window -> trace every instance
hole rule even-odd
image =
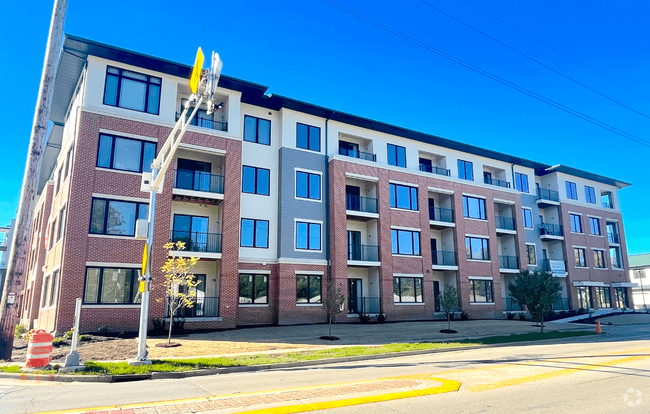
[[[387,154],[388,160],[388,164],[391,165],[401,167],[406,167],[406,147],[397,146],[392,144],[388,144],[387,147],[388,147]]]
[[[578,200],[576,185],[576,184],[572,182],[567,181],[565,182],[566,186],[566,194],[567,198],[571,199]]]
[[[575,266],[578,267],[587,267],[586,258],[586,253],[584,248],[574,248]]]
[[[108,65],[107,71],[103,103],[107,105],[159,115],[159,111],[161,91],[161,78],[142,74],[109,66]]]
[[[486,220],[486,204],[485,199],[467,196],[463,196],[463,213],[464,217],[469,218],[474,218],[479,219]]]
[[[244,119],[244,141],[246,141],[266,145],[270,145],[271,135],[271,121],[246,115]]]
[[[394,303],[423,303],[422,279],[418,277],[393,277],[394,299]]]
[[[638,270],[633,270],[633,279],[645,279],[646,277],[646,273],[644,269],[640,269]]]
[[[605,267],[604,251],[600,250],[594,250],[594,267],[597,268],[605,268],[606,266]]]
[[[268,275],[263,275],[241,274],[239,277],[239,304],[268,304]]]
[[[296,303],[322,303],[321,290],[321,276],[315,275],[296,275]]]
[[[92,202],[90,232],[92,234],[120,235],[127,236],[135,236],[136,219],[147,219],[149,207],[147,203],[142,203],[94,198],[93,197]]]
[[[136,268],[115,268],[93,267],[86,267],[86,274],[84,296],[84,303],[89,304],[133,304],[140,303],[140,295],[138,287],[138,280],[140,276],[140,269]]]
[[[296,224],[296,249],[303,250],[321,250],[321,224],[317,223],[310,223],[297,221]]]
[[[617,308],[627,308],[629,304],[629,302],[627,288],[623,287],[616,287],[615,289],[616,305]]]
[[[492,280],[487,280],[469,279],[470,284],[469,287],[470,293],[470,303],[493,303],[492,284]]]
[[[60,210],[59,215],[59,220],[57,232],[57,242],[61,240],[63,236],[64,230],[65,232],[66,212],[66,208],[64,207]]]
[[[246,193],[264,195],[270,195],[270,170],[267,169],[249,166],[243,166],[242,181],[242,192]]]
[[[251,219],[242,218],[241,221],[241,247],[268,248],[269,238],[269,221],[265,220]]]
[[[474,180],[473,173],[473,166],[472,162],[460,160],[458,160],[458,175],[460,179],[464,179],[472,181]]]
[[[48,297],[48,290],[50,287],[50,275],[47,275],[43,280],[43,284],[41,298],[41,308],[44,308],[46,305]]]
[[[520,191],[528,193],[529,191],[528,178],[527,174],[515,173],[515,189],[516,189]]]
[[[55,305],[57,301],[58,297],[58,292],[60,276],[60,272],[59,270],[55,270],[52,275],[52,285],[49,294],[49,301],[48,306],[51,307]]]
[[[320,128],[299,123],[297,123],[297,132],[296,145],[297,147],[314,151],[320,152]]]
[[[576,214],[570,214],[571,227],[571,231],[577,233],[582,233],[581,216]]]
[[[522,211],[524,228],[533,228],[532,215],[532,210],[527,208],[522,208]]]
[[[609,250],[610,259],[612,267],[618,269],[622,269],[623,267],[621,264],[619,248],[617,247],[610,247]]]
[[[467,259],[482,260],[490,260],[489,251],[488,238],[483,238],[471,237],[465,236],[466,252]]]
[[[598,297],[599,303],[599,308],[611,308],[611,297],[610,288],[608,287],[596,287],[596,292]]]
[[[614,209],[612,195],[610,192],[606,192],[601,194],[601,203],[603,208]]]
[[[585,186],[585,194],[586,200],[588,203],[592,203],[595,204],[596,202],[595,192],[594,188],[589,186]]]
[[[151,166],[156,154],[156,143],[134,139],[118,137],[104,134],[100,134],[97,161],[96,166],[103,168],[134,172],[138,173],[151,171]]]
[[[57,177],[56,180],[55,190],[55,194],[58,194],[61,188],[61,181],[63,172],[63,168],[61,168],[55,173]]]
[[[582,287],[577,287],[577,293],[579,301],[579,304],[580,308],[584,309],[588,309],[592,307],[591,304],[591,292],[589,287],[580,286]]]
[[[600,222],[598,218],[593,217],[589,217],[590,227],[591,234],[596,235],[601,235]]]
[[[74,151],[74,147],[72,145],[68,151],[66,158],[66,163],[65,174],[64,179],[68,177],[68,176],[71,172],[72,168],[72,164]]]
[[[56,217],[50,224],[49,231],[50,229],[49,240],[49,249],[52,249],[54,246],[54,240],[56,224]]]
[[[392,254],[407,255],[418,256],[421,254],[420,249],[420,231],[414,231],[391,229]]]
[[[321,200],[321,175],[319,174],[309,173],[300,171],[296,171],[296,197],[317,200]]]
[[[397,184],[393,184],[389,184],[390,198],[390,207],[412,210],[418,210],[418,191],[417,187],[413,187]]]
[[[527,246],[526,244],[527,252],[527,264],[531,265],[535,265],[537,264],[536,259],[536,247],[537,246],[528,244]]]

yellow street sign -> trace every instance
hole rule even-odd
[[[201,76],[204,57],[203,53],[201,48],[199,46],[197,53],[194,65],[189,84],[192,93],[197,93],[199,83]]]
[[[145,243],[144,247],[142,263],[142,278],[144,278],[146,267],[148,255],[147,243]],[[142,293],[145,291],[145,283],[144,279],[140,281],[139,288],[139,292]]]

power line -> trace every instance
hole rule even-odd
[[[647,141],[637,136],[626,132],[604,122],[598,120],[578,111],[568,107],[511,82],[444,52],[436,48],[389,27],[372,19],[330,0],[322,0],[354,16],[393,34],[441,56],[458,64],[532,97],[602,128],[650,148],[650,141]]]
[[[650,120],[650,116],[647,115],[615,99],[610,97],[587,85],[542,62],[523,52],[503,42],[480,30],[442,10],[423,0],[419,0],[420,2],[446,16],[484,36],[515,52],[524,57],[565,78],[599,95],[615,103],[640,115]]]
[[[551,46],[532,36],[494,15],[470,2],[467,0],[462,0],[466,3],[491,17],[518,32],[565,58],[570,61],[597,75],[635,95],[650,102],[650,99],[642,95],[635,91],[630,89],[597,71],[591,68],[563,53]]]

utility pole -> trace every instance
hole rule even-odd
[[[45,145],[46,135],[49,121],[56,74],[63,33],[67,4],[67,0],[55,0],[46,50],[39,92],[36,105],[17,217],[15,234],[12,244],[0,307],[0,359],[11,360],[14,336],[14,331],[18,315],[18,305],[15,300],[9,300],[9,293],[16,295],[23,289],[25,280],[26,260],[30,238],[30,234],[34,201],[35,201]]]

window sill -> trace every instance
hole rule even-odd
[[[130,175],[142,176],[142,173],[134,172],[130,171],[126,171],[113,169],[101,167],[95,167],[95,170],[99,171],[103,171],[117,173],[125,174]]]
[[[476,221],[483,222],[487,223],[488,221],[487,219],[483,219],[470,217],[465,217],[463,216],[465,220]]]
[[[604,236],[605,235],[590,234],[589,234],[590,236],[603,238]]]
[[[626,270],[624,268],[612,267],[611,271],[612,270],[617,271],[622,271]]]
[[[321,307],[324,305],[321,303],[296,303],[296,306],[299,307]]]
[[[88,234],[88,237],[99,238],[119,239],[126,240],[139,240],[134,237],[136,236],[126,236],[116,235],[96,234]]]
[[[238,306],[238,307],[247,308],[264,308],[269,307],[269,304],[243,304],[239,303]]]
[[[583,266],[574,266],[574,268],[579,269],[589,269],[589,267]]]
[[[418,213],[421,211],[417,210],[407,209],[394,207],[390,207],[391,210],[400,211],[416,213]]]
[[[394,301],[394,305],[397,306],[423,306],[426,304],[423,302],[399,302],[395,303]]]
[[[609,269],[605,267],[603,268],[599,268],[595,267],[591,269],[596,270],[605,270],[605,271],[609,270]]]
[[[397,257],[414,258],[420,258],[421,260],[422,256],[420,255],[415,255],[397,254],[392,254],[393,257]]]
[[[304,197],[299,197],[295,196],[294,199],[298,201],[305,201],[309,202],[322,203],[322,199],[315,199]]]
[[[487,263],[491,263],[491,260],[477,259],[465,259],[469,262],[476,262]]]
[[[584,232],[576,232],[572,231],[569,233],[579,235],[584,235]]]
[[[83,308],[86,309],[115,309],[119,308],[126,309],[130,308],[133,309],[139,309],[141,306],[141,304],[83,304]]]
[[[470,302],[470,305],[474,305],[483,306],[487,305],[489,306],[493,306],[496,304],[493,302]]]

